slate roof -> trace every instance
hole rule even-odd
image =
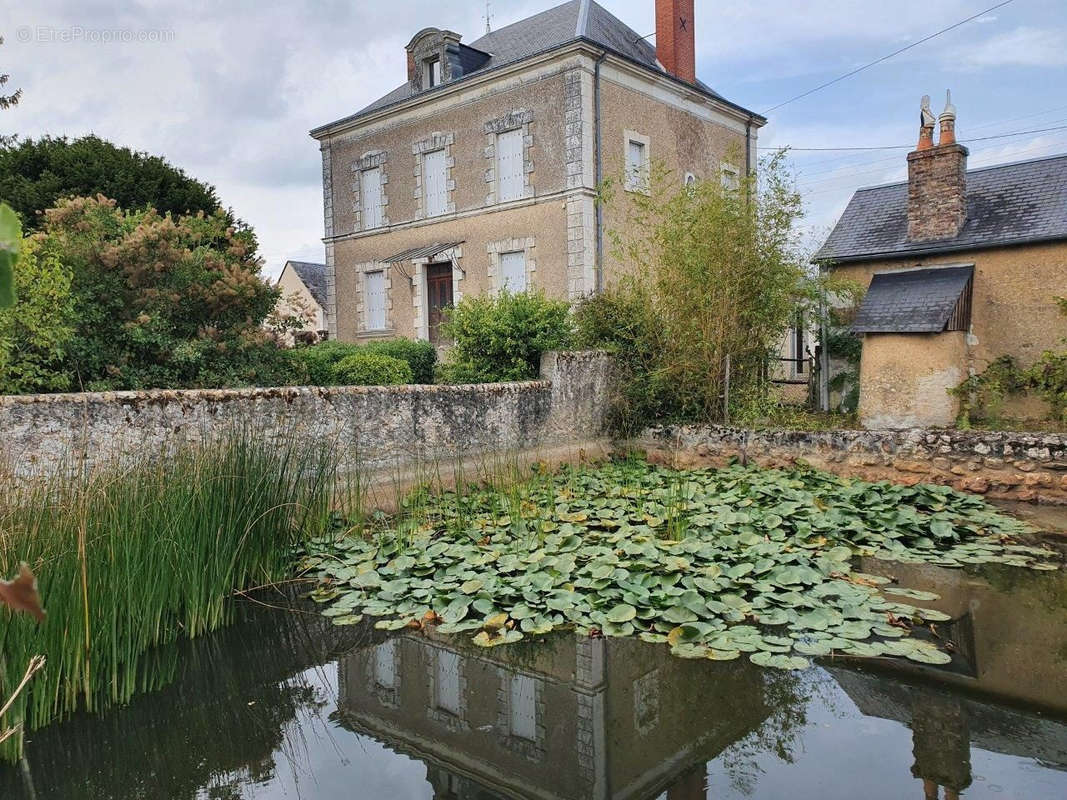
[[[857,333],[939,333],[944,331],[960,297],[973,277],[973,266],[960,266],[910,270],[874,275],[855,319],[852,330]]]
[[[317,303],[325,309],[327,303],[326,278],[326,265],[317,263],[296,261],[288,261],[287,264],[291,266],[308,289],[310,293]]]
[[[959,235],[950,239],[931,242],[909,242],[907,236],[907,182],[861,189],[856,192],[827,240],[815,256],[815,260],[841,262],[918,254],[949,252],[1049,240],[1067,239],[1067,154],[976,169],[967,171],[967,219]]]
[[[647,40],[593,0],[570,0],[562,4],[484,35],[466,46],[490,54],[490,58],[474,71],[458,79],[423,92],[432,92],[495,68],[520,61],[537,54],[554,50],[579,40],[585,40],[607,49],[628,60],[658,72],[663,72],[656,58],[655,49]],[[415,94],[412,83],[406,82],[352,115],[336,122],[349,122],[362,116],[406,100]],[[729,101],[698,79],[696,86],[707,95],[748,113],[753,113]],[[312,131],[313,135],[335,124],[331,123]],[[752,115],[758,119],[763,119],[757,114]]]

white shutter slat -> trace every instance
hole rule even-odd
[[[361,181],[363,225],[364,229],[372,229],[382,226],[382,196],[381,173],[379,167],[363,171]]]
[[[524,168],[523,133],[520,129],[499,134],[497,140],[498,164],[498,194],[500,202],[519,199],[524,195]]]
[[[381,330],[386,328],[386,303],[385,280],[383,271],[366,272],[366,310],[367,326],[369,330]]]
[[[502,288],[514,293],[527,291],[526,259],[523,251],[501,253],[500,258],[501,280]]]
[[[424,155],[423,176],[427,216],[437,216],[445,213],[447,202],[445,155],[445,150],[438,150]]]

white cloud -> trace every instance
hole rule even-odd
[[[996,68],[1011,66],[1026,67],[1058,67],[1067,65],[1067,29],[1041,29],[1023,26],[976,43],[959,44],[945,54],[945,62],[947,66],[968,70]]]

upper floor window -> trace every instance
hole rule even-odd
[[[626,163],[625,188],[629,191],[648,191],[649,185],[649,169],[648,138],[627,131],[626,138]]]
[[[527,272],[526,255],[524,251],[516,251],[512,252],[505,252],[500,254],[500,266],[501,288],[513,293],[525,292],[528,288],[527,279]]]
[[[735,190],[739,188],[740,184],[740,169],[735,165],[724,162],[720,164],[720,176],[721,184],[725,189]]]
[[[366,230],[381,227],[383,223],[382,182],[381,168],[375,168],[362,170],[360,177],[362,228]]]
[[[498,200],[502,202],[522,198],[525,190],[524,173],[524,140],[522,128],[504,132],[497,135],[496,146],[497,161],[496,165],[498,177]]]
[[[424,88],[428,89],[441,84],[441,62],[439,56],[424,60]]]
[[[424,153],[422,174],[425,196],[425,213],[427,217],[437,216],[445,213],[447,209],[447,170],[446,153],[444,149]]]

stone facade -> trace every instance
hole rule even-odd
[[[331,337],[349,341],[382,336],[427,337],[424,263],[382,264],[382,260],[402,251],[439,243],[463,242],[463,259],[451,262],[464,295],[495,291],[490,243],[505,240],[537,240],[537,270],[530,272],[531,286],[553,297],[576,300],[598,288],[597,269],[594,78],[597,49],[581,41],[553,52],[449,83],[385,109],[316,130],[322,148],[327,217],[325,240],[329,273]],[[718,180],[724,159],[742,166],[746,147],[747,113],[688,91],[669,77],[609,56],[601,65],[601,136],[604,177],[621,173],[625,158],[623,130],[632,129],[648,138],[651,155],[673,171]],[[359,314],[360,266],[375,261],[390,273],[391,331],[367,331]],[[388,164],[388,215],[380,229],[364,230],[360,219],[358,177],[368,153]],[[500,200],[496,137],[512,130],[522,130],[523,196],[505,201]],[[426,216],[423,166],[425,154],[445,149],[448,198],[443,214]],[[418,34],[409,48],[416,65],[443,44],[430,31]],[[605,229],[623,224],[622,209],[605,214]],[[609,278],[620,266],[605,252],[604,269]],[[753,118],[752,137],[761,120]]]
[[[0,397],[0,476],[23,478],[129,463],[167,453],[183,444],[211,443],[244,428],[269,441],[283,442],[296,435],[333,446],[346,467],[372,471],[401,468],[414,464],[563,445],[579,447],[604,435],[612,365],[609,356],[595,352],[545,353],[541,380],[518,383],[459,386],[341,387],[296,387],[232,390],[175,390],[12,396]]]
[[[651,460],[683,466],[722,466],[733,458],[767,467],[786,467],[803,464],[838,474],[872,481],[887,480],[902,484],[935,483],[993,498],[1067,504],[1067,434],[1036,434],[1001,432],[912,430],[908,431],[830,431],[818,432],[779,430],[759,431],[703,426],[666,426],[648,429],[632,444],[647,451]]]

